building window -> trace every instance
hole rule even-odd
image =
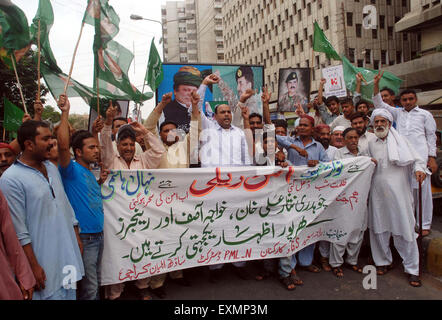
[[[379,27],[382,29],[386,28],[385,27],[385,17],[384,15],[380,15],[379,18]]]
[[[347,49],[349,50],[349,61],[353,63],[355,62],[355,50],[356,49],[352,48]]]
[[[357,38],[361,38],[362,36],[362,26],[361,24],[357,24],[355,25],[356,29],[356,36]]]
[[[329,17],[327,16],[325,17],[324,18],[324,30],[328,30],[329,28]]]
[[[377,39],[378,35],[377,33],[377,29],[372,29],[372,37],[373,39]]]
[[[364,63],[364,60],[360,59],[358,59],[357,62],[357,66],[362,68]]]
[[[351,12],[347,12],[346,17],[347,15],[347,26],[353,26],[353,13]]]
[[[365,59],[366,63],[370,64],[371,62],[371,51],[370,49],[366,49],[365,52]]]

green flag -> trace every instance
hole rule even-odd
[[[11,102],[6,98],[4,98],[4,122],[3,127],[8,131],[17,131],[20,126],[21,126],[23,117],[25,112]]]
[[[150,87],[153,92],[158,88],[161,83],[163,79],[163,71],[161,59],[159,54],[154,43],[154,39],[152,39],[149,55],[148,65],[145,77],[145,81]]]
[[[337,60],[341,60],[340,56],[339,55],[332,46],[331,44],[325,35],[323,31],[319,26],[317,22],[315,20],[314,27],[314,28],[313,50],[317,52],[322,52],[326,54],[327,58]]]
[[[14,57],[16,61],[19,61],[30,48],[31,44],[30,35],[27,19],[23,11],[12,3],[10,0],[0,0],[0,58],[8,68],[13,68],[11,57],[11,54],[14,53]]]
[[[41,62],[41,72],[43,76],[45,83],[56,101],[60,95],[64,93],[64,88],[68,78],[66,74],[59,72],[46,64],[47,63]],[[68,85],[66,95],[69,97],[80,97],[84,99],[86,103],[90,104],[91,101],[95,94],[93,89],[78,82],[71,78]]]
[[[89,0],[84,16],[83,21],[95,27],[95,33],[93,49],[94,53],[94,79],[93,86],[96,93],[98,84],[100,94],[110,99],[132,100],[138,103],[153,98],[153,93],[142,94],[136,87],[131,84],[128,75],[128,71],[133,59],[133,54],[127,49],[112,39],[119,32],[119,18],[113,8],[108,4],[108,0]]]
[[[375,75],[378,74],[378,71],[369,69],[365,69],[360,67],[355,67],[345,56],[341,56],[343,64],[344,77],[347,89],[354,93],[356,86],[356,74],[360,72],[365,80],[366,84],[363,80],[361,87],[361,94],[363,99],[369,102],[372,102],[373,88],[374,88],[373,81]],[[389,72],[385,71],[381,79],[379,84],[380,88],[387,87],[391,89],[396,93],[398,93],[403,80],[397,77],[393,74]]]
[[[30,29],[32,37],[32,42],[37,45],[38,41],[38,25],[40,20],[40,36],[41,56],[43,61],[50,67],[54,70],[61,72],[61,71],[57,65],[54,55],[50,46],[49,37],[49,33],[52,26],[54,22],[54,16],[53,9],[49,0],[39,0],[39,4],[37,12]]]

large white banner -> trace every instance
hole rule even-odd
[[[314,168],[302,167],[251,167],[153,170],[131,171],[113,171],[102,188],[104,203],[104,248],[101,267],[102,284],[106,285],[139,279],[175,270],[221,263],[288,256],[320,240],[345,243],[351,232],[360,229],[366,218],[367,198],[374,166],[369,157],[360,157],[320,164]]]
[[[342,97],[346,97],[347,93],[342,65],[338,65],[322,69],[323,78],[325,78],[326,82],[324,86],[324,96],[327,97],[333,96]]]

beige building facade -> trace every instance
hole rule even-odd
[[[410,10],[410,0],[361,0],[357,1],[329,0],[298,0],[294,1],[282,0],[228,0],[223,2],[225,59],[227,63],[261,64],[265,66],[265,82],[272,92],[272,99],[276,101],[279,69],[290,67],[313,67],[312,92],[316,91],[321,77],[321,68],[340,63],[327,59],[325,54],[312,51],[313,42],[314,20],[318,23],[335,49],[340,54],[345,54],[354,65],[372,69],[378,69],[412,60],[418,52],[418,36],[409,32],[395,33],[394,25]]]
[[[164,41],[165,62],[190,63],[224,63],[223,23],[221,10],[222,8],[222,0],[205,1],[203,0],[186,0],[184,1],[168,1],[162,8],[162,20],[164,37]]]

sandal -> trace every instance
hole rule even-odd
[[[334,275],[338,278],[343,278],[344,275],[343,272],[342,268],[338,267],[333,267],[332,270]]]
[[[393,266],[392,265],[388,265],[386,266],[382,266],[376,267],[377,271],[377,275],[385,275],[389,270],[393,269]]]
[[[256,281],[261,281],[266,279],[270,277],[271,275],[269,271],[265,270],[262,271],[258,273],[259,274],[255,276]]]
[[[321,267],[324,271],[328,272],[332,270],[332,269],[329,263],[328,258],[324,257],[321,257],[320,259]]]
[[[280,279],[280,280],[284,287],[289,291],[295,290],[296,288],[296,286],[291,276],[287,276],[289,277],[281,278]]]
[[[293,269],[291,272],[290,278],[291,277],[293,281],[296,286],[302,286],[303,284],[303,282],[296,273],[295,269],[294,271]]]
[[[150,292],[148,288],[143,288],[145,289],[139,289],[139,296],[140,300],[152,300],[152,295],[151,297]]]
[[[362,273],[363,271],[363,267],[362,267],[358,265],[351,265],[346,263],[345,266],[347,268],[353,271],[358,273]]]
[[[415,275],[411,275],[410,273],[408,280],[409,284],[414,287],[421,287],[422,285],[422,283],[419,277]]]

